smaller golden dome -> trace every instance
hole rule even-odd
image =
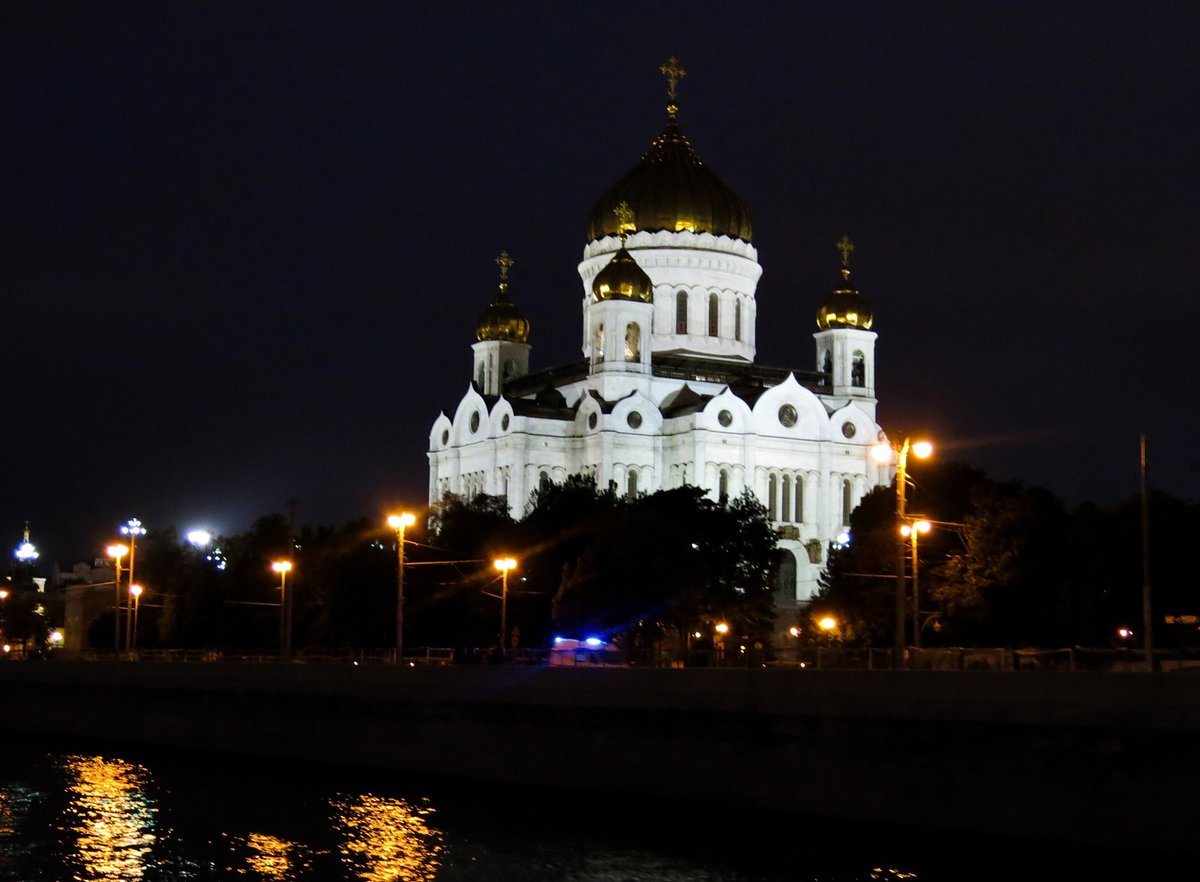
[[[507,277],[508,269],[516,264],[504,250],[495,260],[500,267],[500,279],[497,298],[486,309],[481,312],[476,323],[476,337],[478,341],[507,341],[527,343],[530,331],[530,323],[508,298],[508,284]]]
[[[653,301],[653,282],[624,247],[627,230],[635,229],[632,219],[633,214],[627,203],[623,201],[612,212],[618,216],[618,228],[621,241],[621,246],[612,259],[595,277],[592,286],[594,300],[599,301],[615,299],[636,300],[649,303]]]
[[[837,247],[842,253],[841,282],[834,289],[831,295],[817,312],[816,320],[818,327],[822,330],[833,328],[856,328],[869,331],[873,323],[874,318],[872,305],[850,281],[849,253],[854,250],[854,246],[847,237],[843,236]]]
[[[622,245],[607,266],[599,272],[593,281],[592,290],[594,299],[598,301],[616,299],[637,300],[648,303],[653,301],[653,284],[651,279]]]

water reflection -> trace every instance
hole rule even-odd
[[[444,834],[429,824],[427,819],[434,813],[427,801],[419,805],[400,799],[365,794],[343,795],[331,799],[334,826],[341,837],[339,852],[343,862],[358,878],[367,882],[426,882],[436,877],[444,847]]]
[[[266,880],[278,880],[282,882],[296,877],[296,873],[309,864],[299,843],[289,842],[267,834],[259,833],[250,833],[246,839],[246,846],[250,853],[247,859],[248,871],[256,874]],[[241,870],[244,875],[247,870]]]
[[[76,878],[82,880],[140,880],[146,869],[146,859],[155,840],[155,808],[144,792],[148,773],[145,768],[119,760],[72,755],[64,758],[63,767],[68,776],[67,793],[69,799],[64,815],[64,830],[74,838],[74,854],[70,856],[79,865]]]

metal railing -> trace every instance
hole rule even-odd
[[[788,668],[804,670],[893,670],[893,649],[832,646],[752,651],[690,650],[684,659],[666,649],[630,652],[608,647],[602,650],[578,649],[563,651],[541,648],[525,648],[502,653],[496,648],[415,647],[404,651],[403,664],[409,667],[491,665],[515,665],[587,668],[610,667],[674,668]],[[907,647],[896,667],[905,670],[1029,672],[1046,671],[1094,671],[1133,672],[1150,670],[1143,653],[1135,649],[1071,647],[1052,649],[1026,648],[947,647],[923,648]],[[60,656],[77,660],[121,660],[148,663],[206,663],[394,665],[395,649],[350,649],[299,651],[284,659],[277,654],[215,649],[137,649],[119,654],[92,650],[70,653],[55,649],[37,658]],[[1155,650],[1155,667],[1161,671],[1200,670],[1200,647]],[[13,662],[26,660],[10,655],[6,658]]]

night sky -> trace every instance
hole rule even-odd
[[[1049,489],[1069,502],[1114,503],[1139,492],[1138,435],[1148,435],[1150,485],[1191,502],[1200,499],[1196,369],[1200,256],[1200,196],[1195,167],[1200,139],[1200,7],[1193,3],[687,3],[107,2],[9,1],[2,6],[0,203],[5,413],[0,538],[14,549],[27,519],[45,562],[89,560],[130,516],[152,528],[204,526],[230,535],[293,501],[300,524],[336,524],[426,502],[428,431],[440,411],[453,409],[470,383],[474,320],[496,292],[496,254],[512,253],[511,296],[532,323],[533,370],[580,358],[582,287],[577,273],[592,203],[633,165],[665,123],[666,84],[657,67],[673,54],[689,72],[680,85],[680,123],[703,159],[751,208],[763,277],[758,288],[758,362],[811,369],[815,312],[834,284],[841,235],[854,239],[854,280],[876,307],[879,420],[890,433],[930,434],[943,456]]]

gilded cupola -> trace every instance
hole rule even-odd
[[[593,298],[597,301],[617,299],[636,300],[649,303],[653,301],[653,282],[625,248],[626,233],[636,230],[633,220],[634,215],[627,203],[622,202],[614,209],[617,231],[621,241],[620,247],[608,264],[595,277],[592,284]]]
[[[842,255],[842,265],[840,269],[842,280],[834,289],[831,295],[819,309],[816,317],[818,327],[822,330],[833,328],[855,328],[863,330],[870,330],[873,323],[873,309],[870,303],[850,281],[849,256],[856,246],[844,235],[836,246]]]
[[[658,230],[704,232],[752,241],[752,226],[748,209],[741,199],[704,164],[677,123],[677,85],[687,72],[672,57],[659,68],[668,80],[668,124],[635,166],[599,199],[590,215],[589,241],[619,233],[613,214],[615,207],[623,202],[633,210],[635,229],[653,231]]]
[[[481,341],[491,340],[496,341],[503,340],[524,343],[528,341],[530,330],[530,323],[508,298],[508,271],[516,263],[505,250],[495,260],[500,269],[500,278],[497,297],[479,316],[476,325],[476,340]]]

